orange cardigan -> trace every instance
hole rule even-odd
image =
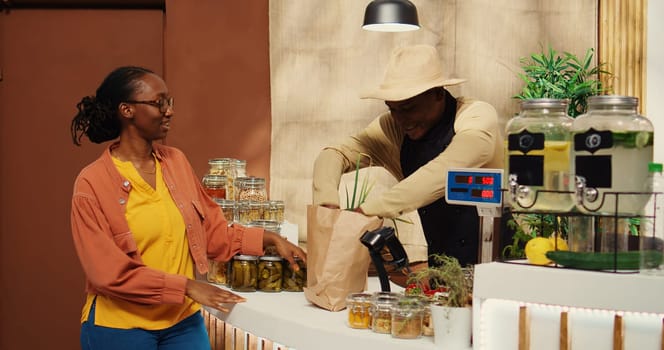
[[[147,267],[143,262],[125,218],[125,206],[131,187],[130,182],[121,176],[112,161],[109,146],[99,158],[81,171],[75,181],[71,212],[71,224],[74,244],[86,277],[86,292],[90,294],[101,294],[121,299],[145,304],[182,303],[185,295],[186,277],[167,273]],[[164,180],[184,219],[190,252],[199,273],[203,274],[208,271],[207,259],[226,261],[236,254],[263,255],[263,230],[259,228],[248,228],[238,225],[228,226],[220,208],[204,191],[190,164],[183,153],[175,148],[153,143],[153,150],[162,167]]]

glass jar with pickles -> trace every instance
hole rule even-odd
[[[233,260],[231,272],[231,283],[230,285],[232,290],[240,292],[254,292],[257,288],[257,279],[258,275],[257,270],[257,265],[258,257],[249,255],[236,255]]]
[[[573,162],[571,162],[572,148],[572,137],[571,130],[573,119],[567,115],[568,101],[559,99],[533,99],[522,101],[520,114],[509,120],[506,126],[507,141],[505,155],[505,187],[510,189],[510,201],[512,206],[518,210],[533,212],[569,212],[575,205],[575,182]]]
[[[293,267],[290,263],[285,262],[286,266],[284,270],[283,284],[282,285],[284,291],[293,292],[302,292],[304,287],[306,286],[307,276],[306,277],[307,272],[305,262],[301,259],[296,257],[294,261],[298,266],[300,270],[295,271]]]
[[[263,256],[259,258],[258,267],[258,290],[264,292],[279,292],[282,290],[283,274],[283,259],[278,256]]]
[[[348,326],[352,328],[361,329],[368,329],[371,324],[371,315],[370,311],[371,305],[371,299],[372,295],[368,293],[350,293],[346,299],[346,305],[348,312]]]

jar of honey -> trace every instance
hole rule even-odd
[[[218,175],[206,174],[202,180],[202,184],[205,191],[210,196],[214,199],[226,199],[227,195],[227,177],[223,175]]]
[[[254,292],[257,288],[257,265],[258,257],[249,255],[236,255],[233,260],[231,274],[231,289],[240,292]]]
[[[350,293],[346,299],[346,304],[348,312],[348,326],[352,328],[361,329],[369,329],[371,322],[371,315],[370,311],[371,305],[371,299],[372,295],[368,293]]]
[[[279,292],[282,290],[283,272],[283,259],[278,256],[263,256],[259,258],[258,267],[258,290],[265,292]]]

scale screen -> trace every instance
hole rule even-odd
[[[484,206],[501,206],[502,194],[501,190],[503,171],[502,169],[457,168],[448,170],[446,191],[446,202],[453,204]]]

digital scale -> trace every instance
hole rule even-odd
[[[497,255],[499,241],[493,233],[500,230],[495,228],[500,225],[502,202],[503,169],[467,168],[450,168],[447,173],[447,179],[445,197],[447,203],[461,205],[472,205],[477,207],[478,214],[481,218],[480,225],[480,238],[479,255],[481,263],[492,262]]]

